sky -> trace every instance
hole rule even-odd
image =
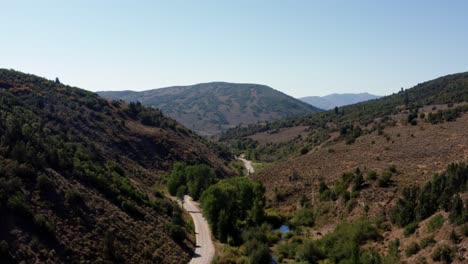
[[[468,71],[468,1],[399,1],[354,1],[242,0],[218,1],[190,0],[144,1],[92,0],[44,1],[0,0],[1,12],[0,35],[0,68],[13,69],[53,79],[58,76],[63,83],[94,91],[109,90],[142,90],[215,81],[264,84],[295,97],[341,93],[368,92],[379,95],[385,95],[446,74]]]

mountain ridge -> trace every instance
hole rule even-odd
[[[302,101],[310,104],[322,109],[327,110],[331,109],[335,107],[339,107],[343,106],[357,103],[374,99],[382,97],[365,92],[362,93],[333,93],[328,95],[322,96],[310,96],[297,98]]]
[[[211,82],[184,86],[174,86],[137,92],[129,91],[116,92],[110,91],[98,92],[101,96],[113,99],[120,99],[126,101],[138,101],[146,105],[161,109],[164,113],[203,135],[213,135],[232,127],[242,124],[252,124],[263,121],[267,121],[292,116],[296,116],[321,111],[321,110],[265,85],[245,83]]]

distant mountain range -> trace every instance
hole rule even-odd
[[[380,98],[381,96],[374,95],[367,93],[350,93],[338,94],[334,93],[329,95],[323,96],[311,96],[300,98],[298,99],[316,107],[326,110],[332,109],[333,108],[357,103],[374,99]]]
[[[322,110],[285,94],[265,85],[218,82],[212,82],[186,86],[178,86],[149,90],[140,92],[128,91],[115,91],[97,92],[100,96],[112,99],[120,99],[128,102],[137,101],[145,105],[161,109],[163,113],[202,135],[213,135],[241,124],[252,124],[262,121],[268,121],[318,112]]]

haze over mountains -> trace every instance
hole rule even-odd
[[[254,124],[261,121],[268,121],[318,112],[322,110],[294,98],[265,85],[218,82],[212,82],[186,86],[178,86],[149,90],[140,92],[128,91],[112,91],[98,92],[102,97],[130,102],[138,101],[145,105],[160,109],[167,115],[173,118],[182,124],[202,135],[213,135],[230,128],[240,125]]]
[[[328,110],[333,108],[357,103],[374,99],[380,98],[381,96],[374,95],[367,93],[346,93],[340,94],[334,93],[324,96],[309,96],[300,98],[298,99],[302,101],[310,104],[321,109]]]

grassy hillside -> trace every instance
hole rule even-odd
[[[260,121],[269,121],[286,117],[303,115],[320,111],[319,109],[286,95],[267,86],[252,84],[240,84],[217,82],[185,86],[180,86],[137,92],[126,91],[120,92],[99,92],[101,96],[114,99],[121,99],[128,102],[138,101],[146,105],[161,109],[164,113],[178,121],[187,127],[203,135],[212,135],[241,124],[254,124]]]
[[[337,111],[333,110],[299,117],[293,117],[266,123],[246,126],[240,126],[226,131],[220,136],[220,140],[229,143],[234,147],[242,151],[249,149],[255,149],[257,158],[266,161],[277,160],[306,153],[311,149],[331,139],[346,141],[350,143],[358,137],[394,124],[394,121],[387,116],[403,114],[413,120],[417,115],[416,110],[426,105],[432,105],[453,104],[468,101],[468,73],[459,73],[438,78],[434,80],[418,84],[414,87],[392,95],[369,101],[347,106],[341,107]],[[440,109],[430,110],[436,114]]]
[[[468,207],[468,170],[466,166],[468,159],[468,72],[446,76],[423,83],[394,95],[321,113],[228,130],[220,137],[236,151],[246,153],[248,158],[271,163],[253,176],[264,184],[266,190],[267,218],[288,223],[293,229],[283,241],[271,243],[279,263],[290,263],[294,261],[334,263],[429,263],[437,261],[448,263],[466,263]]]
[[[231,155],[201,138],[175,121],[162,115],[160,111],[134,104],[108,101],[90,92],[34,76],[10,70],[0,70],[0,258],[3,263],[27,262],[76,263],[182,263],[188,261],[194,246],[191,226],[185,224],[182,213],[178,207],[153,188],[157,184],[163,184],[174,161],[183,161],[189,164],[208,164],[220,177],[232,174],[231,169],[224,165]]]

